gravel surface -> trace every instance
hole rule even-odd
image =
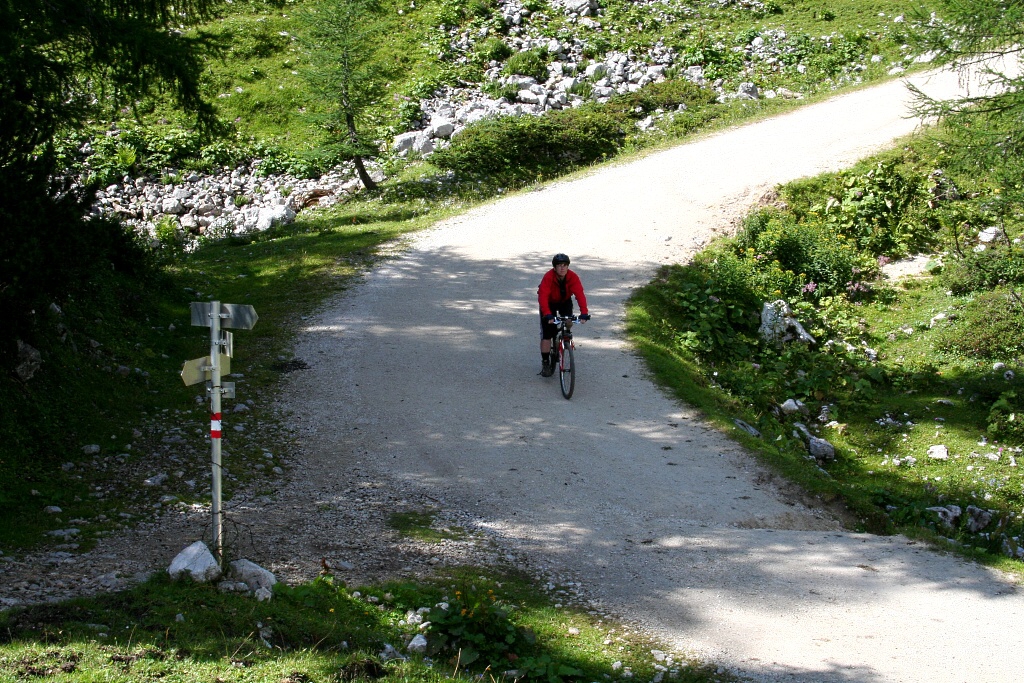
[[[661,264],[682,261],[784,181],[844,167],[915,129],[904,84],[891,83],[840,97],[793,113],[489,204],[419,235],[308,323],[295,348],[307,368],[290,373],[279,407],[289,418],[298,446],[276,491],[239,495],[231,502],[231,546],[291,582],[312,578],[325,562],[349,583],[428,574],[437,564],[504,563],[579,584],[581,595],[597,610],[619,614],[667,640],[679,651],[715,661],[745,678],[761,681],[1016,681],[1015,657],[1024,616],[1024,596],[1009,578],[907,540],[847,532],[840,520],[760,468],[749,454],[652,384],[623,337],[623,300]],[[88,554],[42,553],[2,564],[0,601],[9,604],[58,598],[116,587],[167,565],[176,552],[205,533],[206,515],[198,511],[165,516]],[[578,386],[571,402],[562,399],[555,380],[538,377],[536,286],[553,252],[568,251],[586,287],[595,320],[577,329]],[[431,546],[401,539],[383,522],[400,510],[435,510],[439,524],[470,529],[466,539]],[[958,86],[954,76],[914,79],[927,93],[946,94]]]

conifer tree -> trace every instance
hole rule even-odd
[[[326,0],[311,8],[304,16],[304,44],[308,52],[309,65],[304,74],[313,89],[330,104],[330,109],[322,119],[322,125],[332,138],[332,147],[341,157],[353,160],[360,180],[366,189],[374,190],[377,186],[364,167],[363,158],[373,158],[378,152],[375,144],[361,133],[358,126],[371,106],[378,103],[384,91],[385,70],[378,60],[376,46],[382,38],[380,15],[381,9],[376,0]]]

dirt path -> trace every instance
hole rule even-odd
[[[577,575],[590,595],[663,634],[680,648],[713,659],[754,680],[837,681],[1010,681],[1019,678],[1015,652],[1024,620],[1024,596],[1009,582],[989,570],[929,551],[901,537],[886,538],[845,532],[827,515],[782,495],[751,457],[653,386],[623,338],[623,301],[661,263],[682,261],[777,183],[843,167],[915,129],[904,84],[892,82],[786,115],[486,206],[417,237],[408,251],[371,274],[363,285],[325,310],[304,332],[296,353],[312,367],[293,376],[286,398],[305,439],[307,472],[322,482],[358,467],[476,517],[506,543],[542,563]],[[567,251],[586,285],[595,319],[578,333],[579,378],[573,401],[562,400],[554,381],[538,377],[536,285],[554,251]],[[949,76],[918,80],[927,92],[950,93],[957,79]]]

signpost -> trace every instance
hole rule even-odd
[[[208,356],[185,362],[181,374],[183,382],[187,386],[206,381],[210,383],[208,390],[211,401],[211,435],[213,543],[218,562],[223,563],[222,512],[221,508],[222,458],[221,444],[222,428],[221,398],[235,398],[235,386],[233,382],[222,382],[222,375],[230,374],[230,364],[233,353],[233,334],[222,328],[252,329],[258,318],[254,308],[248,305],[222,304],[218,301],[191,303],[191,325],[210,328],[210,352]]]

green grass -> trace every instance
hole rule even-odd
[[[465,538],[467,534],[463,528],[455,527],[435,528],[434,521],[437,513],[433,511],[394,512],[388,519],[388,525],[397,531],[403,536],[427,543],[437,543],[447,540],[457,540]]]
[[[276,586],[272,600],[264,602],[186,581],[172,582],[162,575],[126,592],[0,612],[0,682],[13,682],[39,677],[58,682],[166,680],[170,681],[332,681],[363,677],[399,681],[471,680],[483,667],[483,661],[468,666],[457,650],[432,651],[432,656],[412,655],[406,660],[385,661],[379,656],[387,643],[405,653],[405,644],[415,633],[426,632],[430,641],[441,642],[444,626],[422,628],[422,620],[441,617],[435,606],[445,600],[454,610],[482,596],[490,606],[478,606],[476,615],[460,617],[460,633],[471,635],[500,624],[533,635],[514,642],[515,647],[491,675],[500,679],[502,671],[526,665],[568,667],[578,670],[582,680],[599,680],[614,673],[613,663],[620,662],[646,681],[655,673],[650,650],[659,644],[572,606],[554,606],[560,587],[548,595],[523,576],[464,568],[419,584],[397,583],[351,590],[327,576],[299,587]],[[729,680],[676,653],[675,663],[681,683]],[[408,620],[420,608],[436,608],[433,612]]]

